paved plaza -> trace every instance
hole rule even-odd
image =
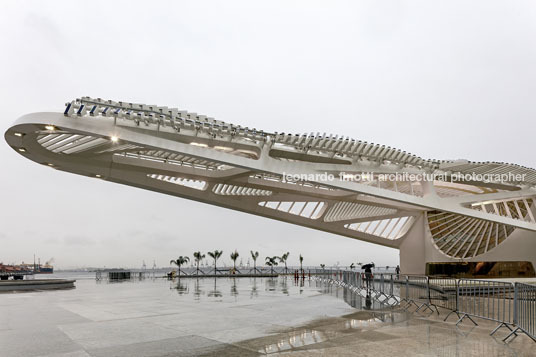
[[[307,281],[298,284],[292,278],[280,279],[183,279],[179,282],[160,279],[116,283],[98,282],[92,279],[78,279],[76,289],[51,291],[0,294],[0,356],[186,356],[209,355],[218,356],[297,355],[385,356],[406,355],[441,356],[529,356],[535,346],[524,336],[520,336],[507,346],[500,339],[507,331],[499,331],[494,339],[488,335],[493,325],[482,323],[476,328],[467,323],[457,329],[452,321],[444,324],[441,317],[380,310],[379,305],[365,301],[343,289]]]

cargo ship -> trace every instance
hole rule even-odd
[[[48,261],[44,265],[40,266],[39,266],[37,271],[34,272],[37,274],[52,274],[54,269],[52,265],[50,265]]]
[[[52,265],[54,258],[52,258],[47,261],[46,261],[44,265],[41,265],[40,260],[39,258],[38,260],[38,264],[36,265],[34,265],[34,274],[52,274],[54,269]]]
[[[24,270],[30,271],[34,274],[52,274],[55,268],[51,265],[54,260],[54,258],[52,258],[47,261],[46,261],[44,265],[41,265],[40,260],[39,258],[37,264],[35,263],[35,259],[34,257],[34,262],[33,264],[29,264],[22,262],[23,263],[17,266],[21,268]]]

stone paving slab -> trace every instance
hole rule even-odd
[[[479,327],[467,321],[455,326],[456,318],[443,322],[444,315],[427,312],[411,313],[387,309],[377,310],[362,310],[367,305],[363,300],[338,288],[325,288],[313,282],[303,287],[293,286],[291,282],[273,282],[218,281],[215,289],[213,281],[197,281],[190,279],[189,285],[181,282],[180,289],[175,289],[177,283],[163,280],[121,284],[97,284],[93,281],[81,281],[75,290],[8,294],[0,294],[0,357],[31,357],[146,356],[153,357],[176,356],[257,356],[261,355],[334,356],[533,356],[536,345],[528,337],[521,335],[506,345],[501,339],[509,332],[503,328],[493,338],[488,334],[497,324],[478,319]],[[211,295],[216,290],[223,292]]]

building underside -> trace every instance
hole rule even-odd
[[[67,103],[64,113],[35,113],[22,116],[5,134],[5,139],[12,148],[29,159],[55,169],[146,189],[291,223],[400,250],[401,272],[410,274],[449,273],[463,269],[467,275],[533,276],[536,263],[536,170],[507,163],[427,160],[387,146],[319,133],[301,134],[271,133],[218,121],[206,116],[170,108],[97,99],[86,97]],[[436,179],[424,179],[423,174],[436,175]],[[464,176],[463,182],[452,178]]]

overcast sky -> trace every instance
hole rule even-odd
[[[175,107],[211,116],[232,123],[281,132],[326,132],[396,147],[427,158],[510,162],[536,168],[534,153],[536,106],[536,3],[532,1],[227,1],[0,1],[0,127],[2,134],[21,114],[40,111],[63,111],[64,103],[82,95]],[[236,248],[244,257],[251,250],[259,250],[261,257],[290,251],[289,263],[296,264],[299,253],[305,256],[305,264],[328,264],[373,261],[378,265],[397,265],[398,251],[334,235],[187,200],[61,172],[25,159],[10,149],[2,138],[0,145],[0,262],[31,261],[34,252],[44,260],[54,256],[58,268],[85,266],[141,266],[143,260],[165,267],[172,257],[221,248],[228,265],[230,252]]]

